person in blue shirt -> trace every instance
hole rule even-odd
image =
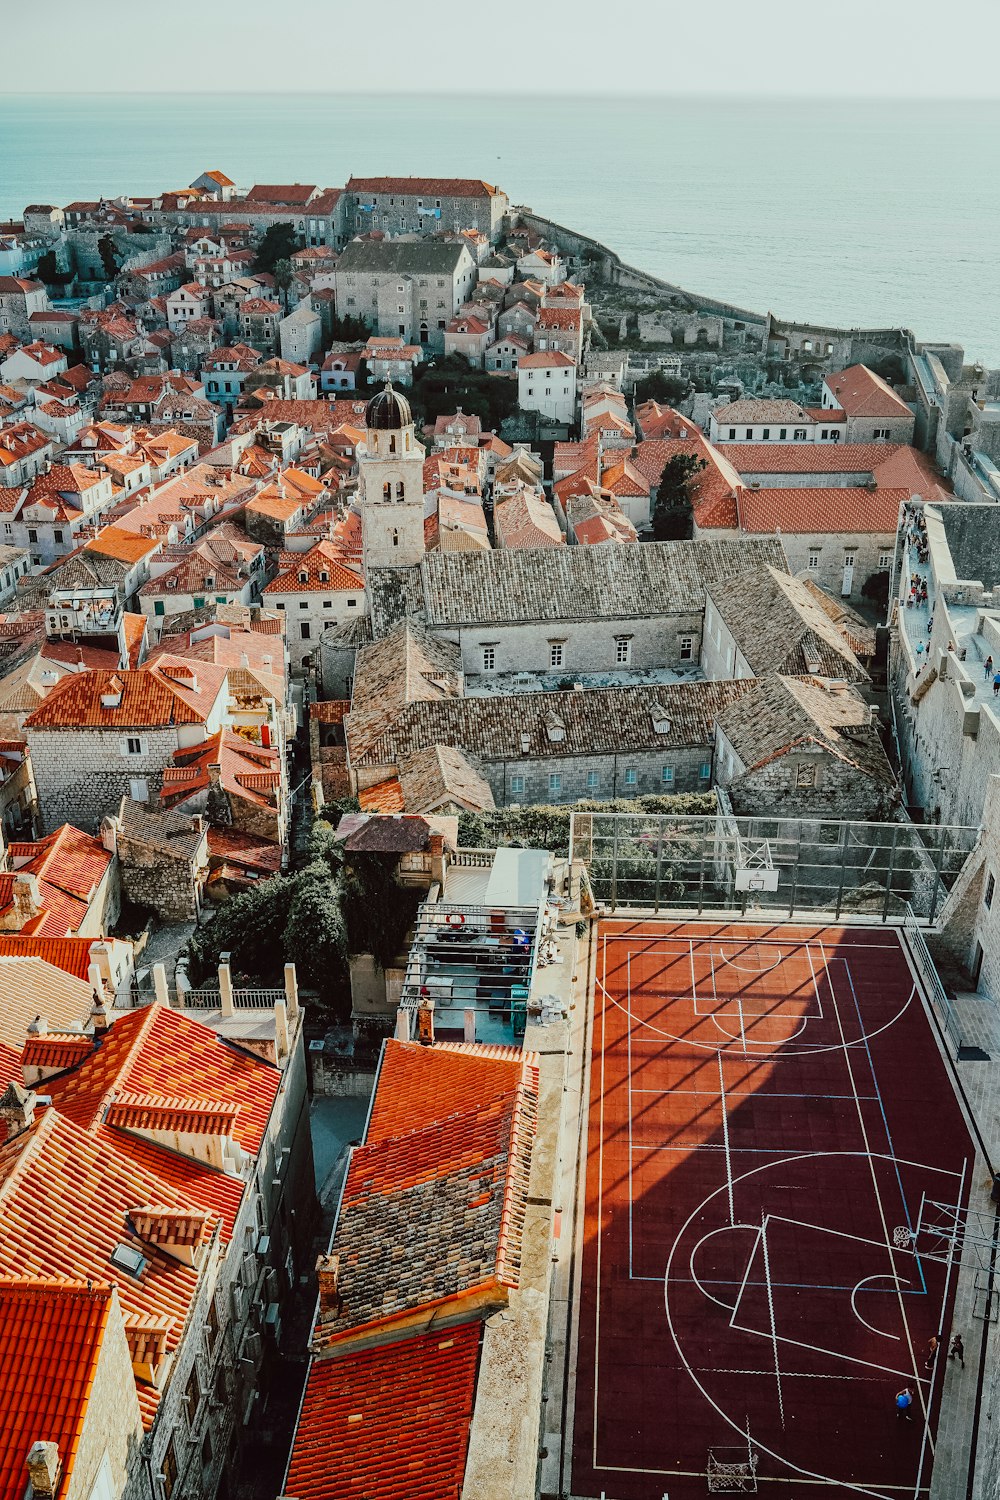
[[[911,1389],[907,1385],[895,1397],[896,1418],[904,1418],[908,1421],[912,1421],[911,1410],[913,1397]]]

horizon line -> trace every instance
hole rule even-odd
[[[804,92],[736,93],[729,89],[671,90],[640,89],[622,93],[611,90],[599,92],[555,89],[551,91],[563,98],[576,98],[587,101],[644,99],[693,101],[726,99],[741,103],[785,101],[820,102],[862,101],[871,103],[966,104],[1000,104],[1000,92],[994,95],[929,94],[923,93],[890,94],[856,90],[826,93]],[[92,98],[202,98],[213,95],[229,97],[360,98],[371,97],[380,91],[373,89],[228,89],[217,85],[200,89],[128,89],[114,90],[6,89],[4,97],[8,99],[29,98],[63,99]],[[529,91],[515,93],[460,89],[452,91],[451,98],[529,99],[537,97]],[[397,97],[426,99],[421,90],[395,90]]]

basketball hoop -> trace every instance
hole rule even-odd
[[[746,1448],[715,1448],[709,1450],[706,1474],[708,1494],[726,1494],[757,1493],[757,1455],[750,1445]]]

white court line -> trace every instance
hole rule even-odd
[[[631,1087],[632,1079],[631,1042],[633,1025],[630,1006],[630,1014],[627,1021],[626,1031],[627,1049],[627,1119],[628,1129],[628,1182],[629,1204],[628,1220],[629,1242],[629,1278],[631,1279],[633,1267],[633,1211],[634,1199],[632,1175],[633,1165],[633,1147],[632,1093]],[[631,1001],[631,980],[630,976],[631,952],[627,959],[627,977],[628,993]]]
[[[670,1334],[680,1362],[694,1385],[725,1424],[743,1439],[745,1431],[709,1393],[684,1351],[674,1323],[669,1294],[673,1265],[680,1243],[695,1221],[724,1190],[722,1185],[694,1207],[675,1237],[662,1281],[665,1313]],[[834,1481],[831,1476],[805,1469],[756,1438],[755,1445],[784,1468],[793,1470],[797,1478],[791,1481],[775,1479],[775,1483],[817,1483],[828,1487],[835,1484],[843,1491],[866,1496],[873,1500],[886,1500],[894,1492],[913,1494],[912,1486],[882,1485],[878,1488],[845,1479]],[[786,1158],[787,1162],[851,1157],[857,1159],[864,1154],[856,1151],[814,1152],[799,1153]],[[775,1164],[766,1163],[740,1174],[738,1181],[743,1181],[771,1169]],[[925,1168],[924,1164],[904,1159],[900,1164],[924,1170],[942,1170]],[[869,1370],[882,1370],[883,1367],[856,1361]],[[813,1349],[828,1358],[831,1351]],[[899,1376],[899,1371],[883,1370],[883,1373]],[[760,1334],[756,1330],[749,1329],[745,1332]],[[784,1340],[792,1345],[797,1341]]]
[[[781,1369],[778,1348],[778,1340],[776,1328],[772,1287],[771,1282],[767,1241],[767,1230],[768,1216],[762,1218],[762,1227],[760,1242],[762,1246],[767,1299],[776,1379],[779,1414],[782,1430],[786,1429],[781,1379]]]
[[[598,1395],[600,1360],[600,1311],[602,1280],[603,1200],[603,1171],[605,1076],[605,1038],[606,1016],[608,994],[603,980],[606,980],[607,948],[605,943],[603,951],[603,978],[600,985],[605,997],[601,1010],[601,1046],[598,1175],[597,1255],[596,1260],[594,1387],[593,1398],[593,1438],[592,1465],[597,1469]]]
[[[867,1156],[873,1192],[883,1230],[890,1268],[896,1273],[895,1247],[893,1246],[878,1182],[866,1124],[860,1105],[851,1057],[848,1050],[843,1024],[832,976],[829,971],[824,952],[824,965],[827,971],[830,1001],[844,1049],[845,1060],[852,1088],[855,1094],[856,1108],[861,1135]],[[929,1409],[925,1401],[901,1289],[897,1283],[896,1290],[900,1317],[905,1334],[928,1442],[933,1456],[934,1444],[928,1429]],[[872,1074],[876,1089],[878,1085]]]
[[[937,1327],[939,1333],[944,1331],[944,1316],[950,1291],[950,1287],[953,1269],[955,1243],[950,1242],[939,1317]],[[926,1455],[926,1446],[930,1441],[929,1419],[924,1425],[919,1462],[914,1492],[914,1500],[918,1495],[921,1487],[920,1483]],[[963,1161],[960,1185],[956,1203],[961,1207],[965,1191],[965,1181],[968,1165],[967,1156]],[[932,1365],[928,1406],[933,1398],[933,1383],[936,1365]],[[938,1358],[943,1360],[943,1352],[939,1347]],[[934,1451],[932,1444],[931,1449],[932,1455]]]
[[[720,1098],[727,1181],[730,1224],[735,1224],[733,1186],[728,1123],[728,1112],[721,1051],[717,1055],[718,1061]]]

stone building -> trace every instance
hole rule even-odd
[[[844,417],[832,411],[821,420],[818,412],[803,407],[789,399],[768,399],[743,398],[715,409],[710,414],[709,434],[712,443],[831,443],[844,441]]]
[[[715,780],[727,790],[736,814],[886,821],[899,808],[899,790],[870,709],[853,686],[823,678],[781,676],[776,673],[747,685],[746,692],[719,712],[715,734]]]
[[[668,683],[535,693],[464,697],[460,650],[455,643],[435,639],[409,619],[400,623],[388,636],[360,651],[354,680],[352,708],[345,725],[351,783],[359,793],[394,779],[401,780],[412,757],[435,746],[454,746],[479,767],[497,805],[571,802],[581,797],[610,798],[655,793],[706,790],[711,784],[715,717],[749,688],[748,683]]]
[[[1000,1002],[1000,848],[1000,774],[993,773],[986,778],[982,820],[977,841],[948,896],[938,919],[940,940],[965,968],[978,995],[990,1003],[991,1012]]]
[[[848,600],[860,601],[865,585],[874,574],[887,572],[892,566],[896,532],[901,508],[910,498],[909,488],[855,486],[847,488],[748,488],[737,491],[734,518],[740,535],[779,539],[791,573],[809,576],[826,591]],[[700,528],[696,518],[695,535],[717,535],[719,527]]]
[[[789,575],[769,564],[749,572],[713,582],[707,587],[701,665],[708,679],[762,677],[774,672],[787,676],[806,674],[855,682],[867,682],[868,675],[852,648],[844,630],[838,628],[805,582]]]
[[[480,230],[494,244],[500,237],[510,201],[502,189],[477,179],[420,178],[412,177],[352,177],[344,190],[344,220],[349,232],[363,234],[378,230],[388,235],[407,234],[439,234],[443,229],[458,232],[467,229]]]
[[[222,727],[228,703],[226,671],[203,663],[162,656],[155,665],[115,672],[94,669],[73,674],[60,681],[24,722],[43,824],[50,829],[66,821],[83,828],[94,828],[106,813],[119,809],[124,795],[143,802],[155,794],[176,750],[196,746]]]
[[[202,815],[189,816],[169,809],[159,809],[124,797],[117,816],[104,819],[101,831],[117,852],[123,893],[133,904],[154,910],[164,921],[183,922],[197,917],[201,906],[202,892],[208,873],[208,830]]]
[[[1000,506],[953,502],[909,514],[901,531],[895,571],[897,597],[892,604],[891,686],[898,742],[908,800],[929,821],[978,827],[990,778],[1000,773],[1000,699],[994,694],[992,678],[1000,666]],[[915,572],[929,592],[926,603],[910,603],[910,579]]]
[[[365,442],[356,450],[359,472],[359,506],[363,528],[364,574],[367,581],[373,569],[412,568],[424,557],[423,465],[427,450],[417,441],[409,402],[389,384],[368,402],[365,412]]]
[[[279,326],[280,355],[283,360],[308,366],[314,361],[320,348],[322,337],[322,324],[320,316],[307,300],[302,302],[291,312],[281,319]]]
[[[844,434],[842,441],[849,443],[863,443],[883,441],[908,444],[913,442],[915,421],[914,411],[883,379],[862,363],[824,377],[822,391],[822,411],[820,415],[843,412]]]
[[[239,339],[267,356],[271,356],[278,352],[278,333],[281,316],[280,303],[258,296],[251,296],[241,302],[237,316],[237,326]]]
[[[25,278],[13,276],[0,276],[0,334],[12,334],[21,341],[29,341],[31,337],[31,316],[35,313],[47,311],[50,306],[48,295],[42,283]]]
[[[420,616],[431,635],[457,643],[466,680],[471,689],[509,682],[509,674],[530,674],[554,686],[583,679],[589,674],[626,674],[634,670],[696,672],[700,655],[706,591],[711,582],[768,563],[784,568],[784,553],[777,539],[738,537],[710,542],[678,542],[616,547],[557,547],[535,550],[501,550],[458,555],[430,552],[415,569],[372,568],[367,575],[373,634],[377,640],[405,616]]]
[[[324,630],[361,615],[365,612],[364,582],[358,572],[347,566],[341,553],[333,543],[322,539],[305,553],[284,553],[279,573],[265,587],[263,597],[267,605],[284,613],[286,620],[286,636],[291,664],[297,668],[315,650]]]
[[[360,318],[379,336],[399,337],[407,344],[415,344],[443,353],[445,330],[472,293],[478,275],[475,260],[465,244],[440,241],[355,241],[345,247],[335,270],[337,316]]]
[[[522,411],[533,411],[552,422],[567,427],[572,425],[576,418],[576,361],[565,353],[555,352],[537,352],[521,357],[517,366],[518,388],[518,404]]]

